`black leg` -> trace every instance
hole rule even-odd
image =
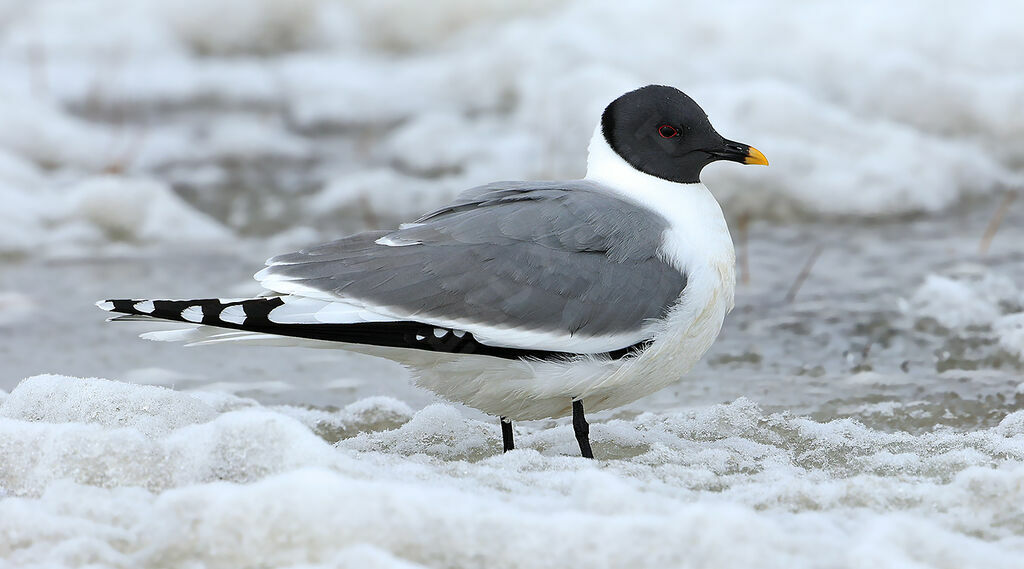
[[[589,425],[586,420],[584,413],[584,409],[582,400],[573,400],[573,425],[576,437],[581,451],[581,455],[585,458],[594,458],[589,439]]]
[[[512,424],[510,420],[502,416],[500,420],[503,439],[503,452],[507,452],[515,448],[514,442]]]

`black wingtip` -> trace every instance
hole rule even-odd
[[[135,305],[146,300],[142,299],[106,299],[95,302],[95,305],[102,310],[109,312],[113,312],[127,314],[146,314],[136,309]]]

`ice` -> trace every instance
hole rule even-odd
[[[355,0],[348,3],[353,14],[363,26],[374,31],[372,35],[367,34],[365,41],[376,47],[391,51],[409,51],[427,49],[442,45],[452,37],[481,24],[490,26],[525,16],[545,15],[566,3],[562,0],[526,0],[518,2],[505,2],[501,0],[481,0],[473,3],[462,0],[439,0],[429,9],[423,9],[406,0]],[[414,9],[415,17],[396,19],[395,14]]]
[[[205,55],[273,53],[305,47],[316,39],[317,19],[329,3],[317,0],[222,0],[215,2],[200,0],[154,0],[155,20],[166,22],[177,37],[195,53]]]
[[[451,567],[668,566],[690,563],[720,567],[860,567],[869,562],[882,567],[1011,567],[1018,560],[1024,523],[1019,510],[1024,473],[1024,412],[1011,413],[996,426],[967,433],[945,430],[915,434],[878,431],[850,419],[823,422],[763,410],[745,398],[691,412],[652,413],[594,424],[598,462],[574,457],[571,427],[518,426],[519,450],[502,455],[497,423],[464,418],[452,405],[432,405],[411,415],[405,405],[385,397],[361,401],[337,413],[342,422],[369,432],[345,429],[319,436],[293,417],[313,417],[299,408],[249,405],[216,411],[195,394],[93,379],[41,375],[24,381],[0,402],[0,555],[14,566],[60,566],[149,567],[188,564],[231,566]],[[633,455],[614,459],[602,456],[608,449]],[[333,447],[323,436],[341,437]]]
[[[206,422],[215,418],[214,410],[192,397],[171,390],[148,386],[137,386],[98,379],[82,379],[53,375],[43,375],[24,380],[4,402],[0,412],[0,416],[27,422],[68,423],[87,423],[109,428],[125,427],[151,438],[167,434],[183,426]]]
[[[963,328],[969,326],[990,326],[1004,314],[1024,311],[1024,291],[1011,278],[986,270],[982,267],[968,265],[959,268],[949,276],[932,274],[928,275],[909,300],[903,302],[903,310],[918,319],[929,318],[948,328]]]
[[[946,339],[938,352],[939,359],[936,370],[956,369],[1019,368],[1024,358],[1024,290],[1015,279],[978,265],[966,264],[947,269],[947,274],[929,274],[909,299],[900,299],[901,310],[912,320],[911,328],[919,333],[935,334]]]
[[[5,125],[0,131],[0,148],[18,158],[31,162],[42,168],[80,168],[101,170],[113,161],[114,148],[116,141],[115,134],[97,125],[89,124],[44,101],[18,95],[0,86],[0,93],[5,103],[0,109],[0,124]]]
[[[730,213],[791,219],[794,215],[884,217],[915,212],[936,212],[1022,182],[1024,115],[1018,102],[1024,91],[1012,54],[1024,47],[1015,24],[1020,9],[995,2],[953,2],[936,11],[924,0],[899,5],[869,1],[854,8],[793,2],[770,6],[748,1],[719,6],[692,6],[663,0],[634,6],[611,2],[534,0],[530,2],[356,2],[262,0],[44,2],[4,4],[1,33],[0,152],[40,168],[29,185],[3,183],[8,160],[0,157],[0,189],[5,201],[21,204],[3,212],[3,250],[23,253],[36,241],[18,235],[37,230],[70,182],[114,172],[161,182],[238,233],[264,235],[311,224],[328,237],[360,227],[397,224],[436,206],[465,187],[494,180],[573,177],[583,174],[586,144],[602,106],[621,92],[652,81],[679,85],[701,102],[721,132],[761,148],[773,163],[767,170],[714,164],[704,176]],[[55,250],[87,253],[106,237],[49,219]],[[658,33],[651,22],[673,22],[670,32]]]
[[[329,446],[303,425],[283,415],[256,408],[244,408],[218,413],[199,398],[157,387],[139,386],[95,379],[87,380],[57,376],[38,376],[24,381],[4,400],[0,412],[3,435],[4,474],[1,486],[15,494],[41,493],[50,483],[65,478],[102,487],[139,486],[158,488],[219,479],[248,480],[301,465],[327,464],[336,460],[329,452]]]
[[[451,460],[479,459],[493,451],[491,445],[498,427],[491,425],[487,425],[478,422],[474,424],[464,421],[456,409],[448,405],[436,404],[427,407],[417,413],[407,422],[396,429],[382,432],[361,434],[340,444],[344,448],[366,451],[383,451],[405,455],[425,454]]]
[[[292,417],[304,424],[322,438],[332,443],[342,439],[348,439],[360,434],[367,436],[373,432],[399,428],[410,421],[413,415],[412,409],[405,403],[394,398],[377,396],[358,400],[335,412],[316,409],[306,409],[294,407],[280,407],[279,411]]]
[[[37,308],[32,299],[23,294],[16,292],[4,291],[0,291],[0,328],[6,327],[10,327],[29,317]]]
[[[999,335],[999,342],[1001,347],[1007,351],[1015,355],[1024,361],[1024,312],[1007,315],[999,318],[993,324],[994,329]]]
[[[214,241],[227,238],[228,233],[220,224],[187,206],[181,199],[162,183],[152,180],[110,176],[86,180],[66,190],[69,209],[65,214],[68,219],[84,221],[101,230],[112,239],[117,239],[146,242],[193,242]]]

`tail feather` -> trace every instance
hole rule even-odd
[[[110,299],[96,303],[99,308],[131,317],[149,318],[240,329],[250,329],[254,325],[270,322],[268,316],[271,311],[284,303],[281,297],[260,297],[244,299],[221,299],[217,298],[182,300]],[[117,317],[127,320],[136,318]]]
[[[249,343],[295,345],[295,341],[288,342],[286,338],[318,341],[441,352],[485,355],[510,359],[528,358],[543,359],[573,357],[569,353],[492,346],[479,343],[471,333],[418,321],[389,319],[384,315],[343,303],[335,303],[286,295],[241,299],[150,300],[146,299],[109,299],[95,303],[100,309],[120,314],[111,321],[171,321],[190,325],[184,329],[155,331],[144,334],[143,338],[160,341],[178,341],[193,345],[242,341]],[[623,354],[609,353],[611,357],[622,357],[628,350],[620,350]]]
[[[100,309],[121,314],[111,319],[117,321],[170,321],[190,324],[188,328],[147,333],[143,337],[150,340],[187,342],[191,345],[240,340],[268,340],[268,335],[335,342],[465,353],[477,352],[479,344],[469,334],[461,331],[439,328],[422,322],[387,320],[381,315],[362,310],[353,312],[352,307],[343,310],[333,307],[324,308],[329,302],[283,296],[273,296],[244,299],[218,299],[214,298],[185,300],[111,299],[95,303]],[[334,320],[325,322],[319,318]]]
[[[143,333],[139,336],[147,340],[163,342],[181,342],[187,347],[208,345],[225,343],[270,346],[288,346],[329,347],[337,345],[324,341],[248,331],[225,330],[220,328],[201,325],[190,325],[189,327],[166,330],[156,330]]]
[[[190,300],[150,299],[109,299],[95,303],[100,309],[119,314],[107,320],[113,322],[140,322],[149,324],[150,328],[139,335],[144,339],[163,342],[178,342],[191,346],[225,343],[238,343],[283,346],[306,346],[321,347],[330,346],[329,342],[346,341],[341,336],[329,334],[332,328],[336,331],[340,325],[317,324],[307,320],[305,326],[297,326],[287,320],[295,321],[304,311],[311,320],[316,308],[326,303],[317,300],[311,310],[303,310],[301,300],[296,298],[299,308],[290,307],[271,316],[271,312],[285,305],[283,296],[235,299],[196,299]]]

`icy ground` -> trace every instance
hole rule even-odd
[[[1024,176],[1024,39],[1021,7],[1002,1],[862,3],[502,0],[0,0],[0,567],[283,567],[408,568],[414,567],[1019,568],[1024,558],[1024,200],[1003,201]],[[132,327],[107,325],[92,302],[109,296],[242,296],[258,292],[250,277],[266,256],[366,228],[394,226],[473,185],[493,180],[581,176],[586,143],[603,104],[627,89],[653,82],[678,85],[700,101],[721,133],[764,150],[772,167],[710,166],[704,180],[724,203],[740,253],[738,305],[706,360],[676,385],[627,407],[592,417],[596,462],[580,459],[567,421],[516,424],[519,450],[502,456],[497,421],[410,387],[406,372],[392,364],[337,351],[231,347],[190,349],[138,340]],[[1006,217],[983,254],[985,229],[1000,208]]]
[[[567,421],[516,424],[519,450],[502,456],[497,420],[440,401],[410,386],[402,369],[370,358],[320,349],[190,348],[136,340],[130,327],[106,325],[90,299],[151,289],[186,296],[213,290],[244,291],[253,264],[236,257],[123,258],[97,262],[30,263],[0,275],[0,290],[9,290],[0,354],[6,363],[0,410],[0,557],[12,566],[206,567],[688,567],[1017,567],[1024,550],[1024,311],[1024,210],[1011,210],[986,257],[974,251],[993,207],[958,214],[883,224],[752,224],[748,248],[750,277],[719,341],[696,371],[673,387],[621,410],[595,416],[591,431],[598,462],[580,459]],[[786,297],[818,242],[823,247],[792,302]],[[37,374],[43,371],[107,377],[112,380]]]

